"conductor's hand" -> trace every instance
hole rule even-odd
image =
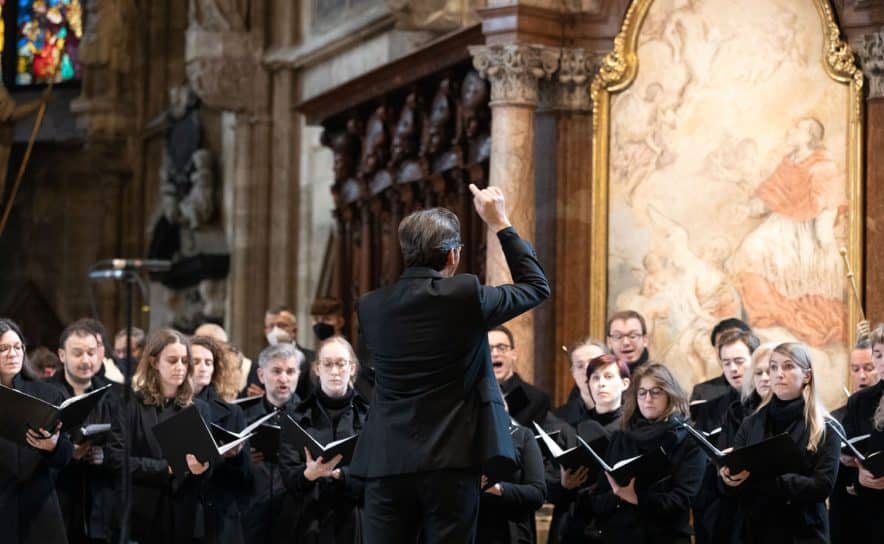
[[[317,457],[314,461],[308,449],[305,446],[304,451],[306,458],[306,466],[304,470],[304,475],[307,480],[314,481],[321,477],[333,477],[333,473],[337,465],[343,458],[341,454],[337,455],[327,462],[324,462],[322,457]]]
[[[489,229],[496,233],[503,229],[512,226],[507,216],[504,196],[501,190],[496,187],[490,187],[479,190],[475,184],[470,184],[469,188],[474,197],[474,206],[478,214],[487,225]]]

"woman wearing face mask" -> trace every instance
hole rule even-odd
[[[739,495],[741,508],[745,516],[745,543],[828,542],[828,529],[825,501],[833,489],[838,465],[840,442],[836,434],[827,429],[825,419],[827,415],[818,398],[810,356],[807,347],[798,343],[782,343],[775,348],[770,357],[769,367],[772,394],[762,401],[759,408],[745,419],[736,433],[733,446],[740,448],[786,432],[805,454],[804,467],[796,467],[794,472],[773,477],[755,478],[747,470],[734,474],[725,466],[720,471],[721,479],[726,488]]]
[[[625,396],[620,430],[612,434],[605,459],[611,464],[621,460],[653,452],[662,447],[669,461],[670,471],[666,477],[653,483],[636,486],[635,478],[623,486],[619,485],[605,473],[600,474],[596,488],[589,498],[593,514],[598,518],[602,542],[661,543],[690,543],[691,532],[689,517],[691,500],[699,489],[705,461],[704,456],[682,427],[688,412],[687,396],[668,369],[661,364],[651,362],[637,368],[631,378],[632,382]]]
[[[0,437],[0,518],[2,525],[3,536],[0,540],[23,544],[28,543],[66,543],[65,528],[50,470],[63,468],[72,458],[73,447],[69,439],[59,433],[57,428],[23,432],[29,446],[23,446]],[[64,401],[64,396],[52,386],[33,380],[22,372],[26,357],[26,349],[22,333],[14,322],[0,318],[0,382],[6,386],[57,405]]]
[[[123,468],[124,448],[123,433],[128,432],[130,451],[129,464],[132,477],[132,500],[130,518],[130,535],[132,540],[144,544],[176,542],[190,544],[206,540],[205,525],[196,521],[204,518],[200,497],[209,465],[198,461],[195,456],[187,454],[189,474],[173,481],[172,469],[165,459],[152,430],[155,425],[178,413],[190,404],[195,403],[205,421],[212,420],[208,406],[201,401],[193,399],[193,389],[190,380],[193,368],[191,360],[190,343],[185,336],[174,330],[162,329],[150,335],[136,370],[135,392],[128,408],[123,410],[114,426],[108,448],[111,469],[120,472]]]
[[[585,441],[589,443],[601,437],[608,437],[620,428],[621,424],[623,394],[630,385],[630,377],[629,368],[625,362],[616,360],[612,355],[604,353],[597,356],[590,360],[586,367],[586,382],[594,407],[588,411],[587,418],[577,426],[577,434]],[[600,533],[588,502],[591,485],[586,485],[589,473],[589,467],[582,467],[573,471],[560,468],[563,497],[570,503],[570,507],[564,517],[559,530],[559,541],[563,543],[577,543],[601,541]]]
[[[848,438],[869,434],[870,438],[858,444],[859,450],[865,449],[867,454],[884,449],[884,325],[880,325],[871,333],[872,355],[879,381],[875,384],[862,389],[849,397],[843,423]],[[840,525],[839,542],[869,542],[869,529],[884,509],[884,477],[876,478],[853,457],[841,456],[842,468],[851,472],[844,484],[853,492],[851,508],[844,510]]]
[[[204,502],[211,504],[207,518],[207,540],[221,544],[242,544],[245,540],[242,527],[240,503],[249,492],[251,483],[248,452],[241,446],[226,453],[222,462],[214,469],[205,493],[212,500]],[[236,388],[235,379],[225,361],[226,353],[224,347],[214,339],[206,336],[196,336],[191,339],[191,357],[193,368],[192,381],[195,398],[205,402],[209,408],[210,418],[206,423],[213,423],[227,430],[239,433],[245,426],[245,417],[239,406],[224,402],[223,397],[235,396]]]
[[[329,459],[313,458],[307,450],[296,451],[290,438],[283,436],[279,453],[280,470],[286,488],[302,504],[299,513],[293,517],[290,538],[300,543],[330,544],[359,542],[360,526],[359,487],[349,475],[349,467],[339,467],[340,455]],[[352,389],[359,363],[351,345],[341,336],[333,336],[320,345],[312,370],[318,377],[318,386],[311,395],[297,407],[291,417],[322,445],[348,437],[361,432],[369,405]]]

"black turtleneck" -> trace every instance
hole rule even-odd
[[[348,388],[347,392],[343,397],[335,398],[326,395],[320,386],[316,388],[317,399],[319,403],[332,422],[332,428],[336,431],[341,416],[350,408],[354,393],[353,388]]]
[[[607,426],[621,417],[622,413],[622,405],[614,410],[604,413],[599,413],[595,407],[589,413],[589,417],[603,426]]]
[[[768,425],[773,434],[780,434],[786,431],[791,424],[797,420],[803,420],[803,417],[805,404],[803,396],[787,401],[780,400],[775,394],[770,401],[767,419]]]
[[[648,362],[649,358],[649,353],[647,348],[644,348],[638,360],[627,364],[631,374],[640,366]]]

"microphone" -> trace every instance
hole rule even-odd
[[[88,275],[89,279],[95,280],[102,279],[120,279],[126,276],[127,271],[123,270],[95,270],[89,272]]]
[[[152,272],[165,272],[171,270],[171,262],[168,260],[144,259],[112,259],[106,262],[112,270],[134,270]]]

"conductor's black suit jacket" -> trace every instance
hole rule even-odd
[[[352,474],[372,478],[443,469],[482,467],[489,476],[515,459],[507,414],[491,366],[487,331],[538,305],[550,294],[549,284],[530,244],[520,238],[513,228],[505,228],[498,233],[514,283],[498,287],[482,286],[475,275],[461,274],[447,279],[431,268],[407,268],[396,283],[366,294],[359,300],[358,313],[360,327],[374,366],[376,381],[373,401],[351,465]]]

